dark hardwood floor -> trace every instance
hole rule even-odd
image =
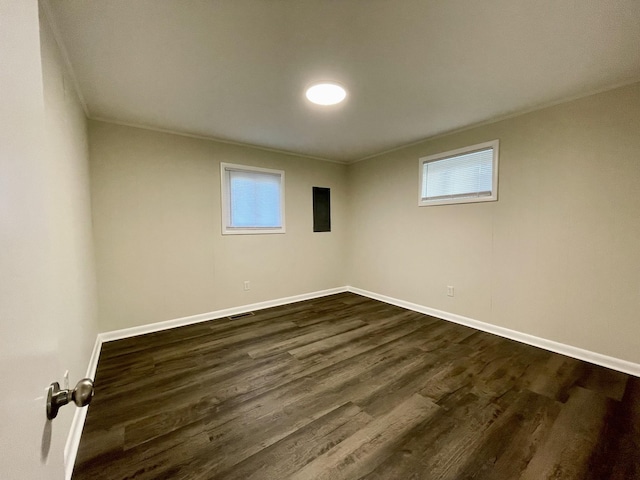
[[[349,293],[263,310],[239,319],[222,319],[104,344],[95,378],[96,394],[89,410],[73,475],[74,480],[125,479],[381,479],[575,479],[640,479],[640,379]]]

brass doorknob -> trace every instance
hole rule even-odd
[[[54,382],[49,386],[46,407],[47,419],[52,420],[56,417],[60,408],[72,401],[79,407],[83,407],[89,405],[94,395],[94,385],[92,380],[88,378],[84,378],[78,382],[73,391],[66,389],[60,389],[59,382]]]

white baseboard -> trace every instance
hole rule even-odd
[[[106,342],[165,330],[244,313],[326,296],[348,291],[345,286],[329,289],[236,307],[140,326],[117,330],[98,334],[85,376],[94,380],[102,345]],[[65,480],[71,479],[84,425],[89,407],[76,409],[64,450]]]
[[[533,346],[595,364],[635,376],[640,378],[640,364],[635,363],[572,346],[487,323],[452,313],[439,310],[387,296],[354,287],[348,286],[347,291],[387,303],[449,321]]]
[[[347,287],[339,287],[330,289],[303,294],[236,307],[200,314],[134,327],[99,334],[103,342],[121,339],[193,324],[239,314],[312,299],[347,291]]]
[[[76,408],[70,429],[64,449],[65,480],[71,480],[72,474],[81,438],[83,428],[89,407],[84,408]],[[96,338],[85,377],[94,380],[102,345],[102,341],[99,334]]]

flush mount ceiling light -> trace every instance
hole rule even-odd
[[[313,85],[306,90],[306,96],[309,101],[316,104],[325,106],[338,104],[346,98],[346,90],[340,85],[333,83],[319,83]]]

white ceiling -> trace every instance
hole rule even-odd
[[[57,30],[79,85],[89,117],[198,135],[345,162],[353,161],[408,143],[478,123],[640,80],[640,0],[206,0],[48,0]],[[319,80],[334,80],[348,87],[347,102],[337,107],[314,107],[304,97],[305,86]]]

